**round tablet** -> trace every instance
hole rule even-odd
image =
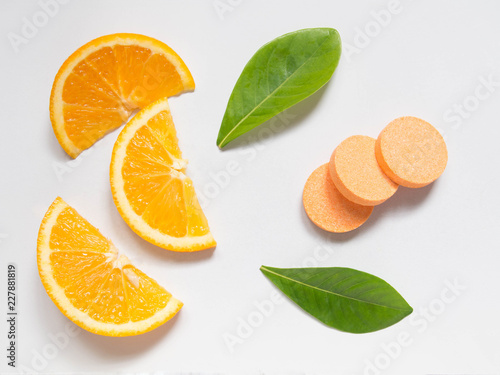
[[[307,180],[303,193],[303,205],[308,216],[315,225],[327,231],[338,233],[347,232],[357,228],[363,224],[368,218],[373,210],[373,207],[362,206],[354,203],[346,199],[336,188],[331,179],[328,169],[328,164],[324,164],[315,170]]]
[[[448,158],[446,145],[442,136],[432,125],[423,120],[413,117],[401,117],[391,122],[380,134],[376,143],[376,158],[383,171],[395,182],[405,187],[416,188],[425,186],[436,180],[444,172]]]
[[[398,185],[394,182],[383,172],[376,159],[375,154],[375,139],[367,136],[356,135],[348,138],[339,145],[332,154],[329,165],[330,174],[335,185],[340,192],[348,199],[353,202],[361,205],[370,206],[381,204],[389,198],[396,192]]]

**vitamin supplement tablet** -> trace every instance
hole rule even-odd
[[[347,232],[357,228],[363,224],[368,218],[373,210],[373,207],[362,206],[354,203],[346,199],[336,188],[331,179],[328,169],[328,164],[324,164],[315,170],[307,180],[303,193],[303,205],[308,216],[315,225],[327,231],[338,233]]]
[[[445,170],[448,158],[446,145],[442,136],[432,125],[418,118],[412,117],[401,117],[391,122],[380,134],[376,143],[376,158],[381,168],[392,180],[400,185],[411,188],[423,187],[435,181]]]
[[[377,162],[375,154],[375,146],[376,140],[370,137],[358,135],[350,137],[345,140],[336,148],[331,157],[329,165],[330,174],[335,185],[340,192],[348,199],[353,202],[361,205],[370,206],[381,204],[395,193],[399,186],[386,176]]]

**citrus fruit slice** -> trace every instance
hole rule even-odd
[[[115,204],[122,217],[137,234],[149,242],[169,250],[184,252],[191,252],[214,247],[216,243],[210,231],[207,220],[199,204],[191,179],[185,174],[186,160],[182,159],[175,128],[170,112],[167,98],[163,98],[143,109],[130,120],[120,133],[113,148],[110,175],[111,188]]]
[[[105,135],[123,124],[129,117],[134,109],[142,108],[148,104],[162,97],[175,95],[194,90],[195,85],[191,74],[182,59],[167,45],[153,38],[137,34],[120,33],[105,36],[95,39],[76,50],[63,64],[55,77],[50,98],[50,116],[55,135],[65,151],[74,158]]]
[[[49,296],[64,315],[76,324],[93,333],[108,336],[129,336],[144,333],[157,327],[172,318],[182,308],[182,303],[175,298],[155,281],[133,266],[126,256],[120,255],[111,242],[86,220],[60,198],[56,198],[43,218],[38,237],[37,252],[38,270],[43,284]]]

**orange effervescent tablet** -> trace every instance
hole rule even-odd
[[[346,199],[336,188],[330,176],[328,169],[328,164],[324,164],[315,170],[307,180],[303,193],[303,205],[308,216],[315,225],[327,231],[338,233],[347,232],[357,228],[363,224],[369,217],[374,207],[361,206]]]
[[[376,156],[379,164],[385,173],[395,182],[402,186],[413,188],[423,187],[435,181],[444,171],[448,160],[447,148],[443,138],[436,128],[425,121],[414,117],[401,117],[389,123],[380,134],[376,143]]]
[[[370,206],[381,204],[389,198],[396,192],[398,185],[394,182],[383,172],[376,159],[375,152],[376,139],[366,136],[357,135],[348,138],[338,145],[331,157],[329,165],[330,174],[335,185],[340,192],[348,199],[353,202],[361,205]]]

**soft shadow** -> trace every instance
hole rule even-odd
[[[48,124],[44,127],[46,127],[49,134],[47,136],[47,140],[49,144],[49,149],[54,153],[53,157],[59,161],[65,162],[74,160],[78,159],[81,154],[74,159],[67,154],[62,147],[56,137],[54,133],[52,124],[49,118]],[[124,124],[128,123],[140,110],[135,108],[131,114],[128,119],[119,126],[108,133],[103,137],[99,139],[91,146],[87,149],[82,151],[83,154],[86,151],[91,149],[101,141],[112,133],[119,133],[122,129]]]
[[[339,243],[346,242],[357,236],[361,236],[368,232],[378,225],[379,221],[392,212],[403,211],[410,211],[415,207],[424,202],[430,194],[434,186],[438,181],[421,188],[413,189],[400,186],[394,195],[381,205],[375,206],[373,212],[365,223],[357,229],[344,233],[331,233],[318,227],[310,220],[305,211],[301,200],[299,204],[301,218],[308,231],[321,238],[325,241]]]
[[[357,235],[356,230],[344,233],[332,233],[322,229],[315,225],[309,218],[306,213],[303,205],[302,200],[299,201],[299,207],[301,219],[308,232],[312,233],[316,237],[320,237],[326,242],[336,242],[340,243],[348,241]]]
[[[230,150],[241,147],[257,143],[268,136],[268,134],[272,134],[273,137],[279,134],[284,133],[303,123],[319,103],[326,91],[328,84],[326,84],[315,93],[298,103],[282,112],[260,125],[235,139],[225,146],[223,147],[222,151]]]
[[[176,323],[178,316],[182,313],[182,309],[172,318],[167,322],[151,331],[137,336],[119,337],[110,337],[98,335],[82,330],[79,338],[89,350],[93,350],[96,354],[105,358],[108,363],[122,358],[129,359],[134,356],[146,352],[165,338]]]
[[[121,358],[126,359],[145,352],[154,346],[159,344],[160,340],[168,340],[168,335],[173,328],[182,322],[178,322],[179,317],[182,313],[182,308],[177,314],[164,324],[149,332],[137,336],[121,337],[111,337],[95,334],[82,329],[78,331],[79,335],[72,339],[83,343],[89,350],[93,350],[96,355],[112,362]],[[41,307],[39,313],[35,315],[41,327],[50,319],[50,326],[53,332],[64,330],[62,327],[66,326],[70,320],[63,316],[55,305],[51,302],[46,293],[36,293],[36,305]],[[36,288],[42,290],[41,282]]]
[[[375,207],[373,212],[367,223],[371,221],[375,222],[392,212],[403,212],[410,211],[425,201],[429,196],[434,187],[434,185],[439,183],[439,179],[429,185],[421,188],[407,188],[400,186],[394,195],[381,205]]]
[[[135,233],[122,218],[117,209],[110,192],[108,202],[112,225],[114,226],[117,233],[122,233],[123,238],[121,238],[121,241],[126,241],[128,247],[135,247],[148,252],[157,258],[167,260],[178,263],[193,262],[204,261],[209,259],[213,255],[215,248],[192,252],[177,252],[164,249],[148,242]]]
[[[53,129],[52,124],[49,119],[48,122],[45,126],[47,134],[46,137],[48,145],[48,150],[53,153],[52,160],[56,160],[61,162],[65,162],[73,160],[64,150],[59,143],[55,135]]]

